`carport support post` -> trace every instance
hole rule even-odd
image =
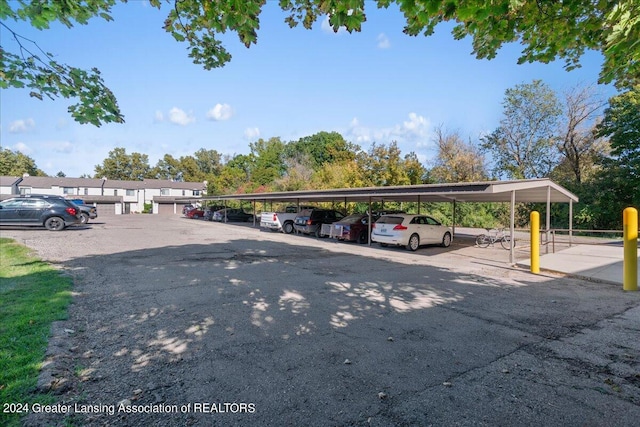
[[[455,198],[452,202],[452,228],[453,236],[451,237],[455,238],[456,232],[456,202]]]
[[[511,193],[510,216],[510,256],[509,254],[510,260],[510,264],[513,265],[515,264],[515,249],[514,251],[515,244],[515,240],[514,236],[515,232],[515,209],[516,193],[513,189]]]
[[[535,274],[538,274],[540,271],[539,256],[540,242],[540,216],[538,211],[532,211],[530,215],[530,231],[531,235],[530,238],[531,246],[530,251],[531,255],[530,262],[530,271]]]
[[[253,204],[252,208],[253,216],[253,225],[255,228],[256,224],[256,201],[257,200],[253,199]]]
[[[573,229],[573,201],[571,198],[569,201],[569,247],[573,246],[572,245]]]
[[[369,235],[368,242],[368,246],[372,245],[371,239],[372,229],[372,201],[371,196],[369,196],[368,201],[368,237]]]
[[[549,246],[550,226],[550,209],[551,203],[550,205],[551,191],[551,186],[547,186],[547,194],[546,215],[546,238],[545,253],[549,254]]]
[[[638,210],[632,207],[629,207],[623,210],[623,234],[624,248],[623,271],[623,290],[628,291],[638,291],[637,261],[638,233]]]

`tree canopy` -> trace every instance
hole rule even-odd
[[[0,176],[21,176],[24,174],[28,174],[32,176],[47,176],[44,172],[37,167],[34,159],[20,152],[2,148],[0,146]]]
[[[503,102],[503,117],[500,121],[500,126],[491,134],[485,137],[482,147],[493,155],[495,163],[493,171],[496,176],[519,179],[528,179],[548,176],[550,172],[556,163],[557,151],[554,146],[557,120],[561,113],[560,105],[556,95],[549,86],[539,80],[535,80],[531,83],[518,85],[505,91],[505,98]]]
[[[310,30],[319,17],[327,15],[334,30],[360,31],[366,20],[365,7],[387,8],[395,3],[406,19],[403,32],[409,36],[432,35],[440,22],[456,22],[452,33],[455,39],[472,38],[473,53],[478,58],[493,59],[505,43],[518,42],[524,47],[517,62],[549,62],[563,58],[568,70],[580,66],[580,59],[587,50],[599,51],[605,56],[599,79],[603,83],[614,82],[620,88],[630,88],[640,82],[640,2],[633,0],[606,1],[565,0],[561,2],[529,0],[437,0],[418,2],[414,0],[378,0],[372,3],[361,0],[279,0],[279,7],[288,14],[284,21],[291,27],[302,26]],[[114,95],[104,83],[98,69],[85,70],[59,63],[32,41],[23,38],[8,27],[7,21],[26,21],[36,28],[46,30],[55,20],[71,28],[74,24],[87,24],[93,16],[112,21],[111,10],[118,0],[38,0],[14,2],[0,0],[0,24],[11,32],[19,50],[13,53],[0,44],[0,88],[29,88],[31,96],[41,99],[45,96],[78,99],[68,110],[76,121],[99,126],[103,123],[125,121]],[[160,10],[164,4],[170,6],[164,27],[179,42],[187,43],[192,61],[208,69],[225,66],[232,56],[217,37],[233,31],[247,48],[258,42],[259,16],[266,0],[220,1],[182,0],[149,0],[150,5]]]

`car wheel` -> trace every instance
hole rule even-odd
[[[416,234],[412,234],[409,239],[409,241],[407,245],[407,249],[412,251],[416,251],[419,247],[419,236]]]
[[[84,224],[88,223],[89,221],[89,215],[85,213],[81,213],[80,215],[81,223]]]
[[[293,223],[290,221],[288,221],[283,224],[283,229],[284,233],[289,234],[293,233],[294,231]]]
[[[452,241],[452,238],[450,233],[448,232],[443,236],[442,245],[442,246],[446,248],[449,247]]]
[[[380,243],[380,246],[383,247],[388,247],[388,244],[384,243]]]
[[[45,221],[44,225],[47,230],[54,231],[59,231],[64,229],[65,228],[65,224],[62,218],[58,217],[50,217]]]
[[[358,236],[358,243],[363,244],[364,244],[368,243],[367,234],[367,232],[366,231],[362,231]]]

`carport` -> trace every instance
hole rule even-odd
[[[418,202],[418,210],[421,202],[445,202],[453,204],[453,218],[455,218],[456,204],[467,202],[510,202],[510,231],[511,241],[514,242],[515,203],[546,203],[546,230],[550,230],[550,203],[569,203],[569,238],[572,236],[573,203],[579,201],[578,197],[559,185],[547,178],[536,179],[503,181],[492,181],[468,183],[432,184],[401,186],[354,188],[333,189],[222,195],[216,196],[205,196],[200,200],[217,200],[225,202],[229,200],[251,201],[255,212],[255,202],[286,202],[295,204],[314,202],[368,202],[370,216],[372,202]],[[514,249],[512,245],[510,252],[510,263],[515,263]],[[455,224],[452,220],[454,234],[455,236]]]

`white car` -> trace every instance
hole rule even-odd
[[[372,226],[372,232],[371,241],[380,243],[381,246],[394,245],[406,246],[407,250],[416,251],[420,245],[431,244],[439,244],[446,248],[451,244],[453,233],[451,228],[443,225],[432,217],[424,215],[398,214],[382,215]]]

